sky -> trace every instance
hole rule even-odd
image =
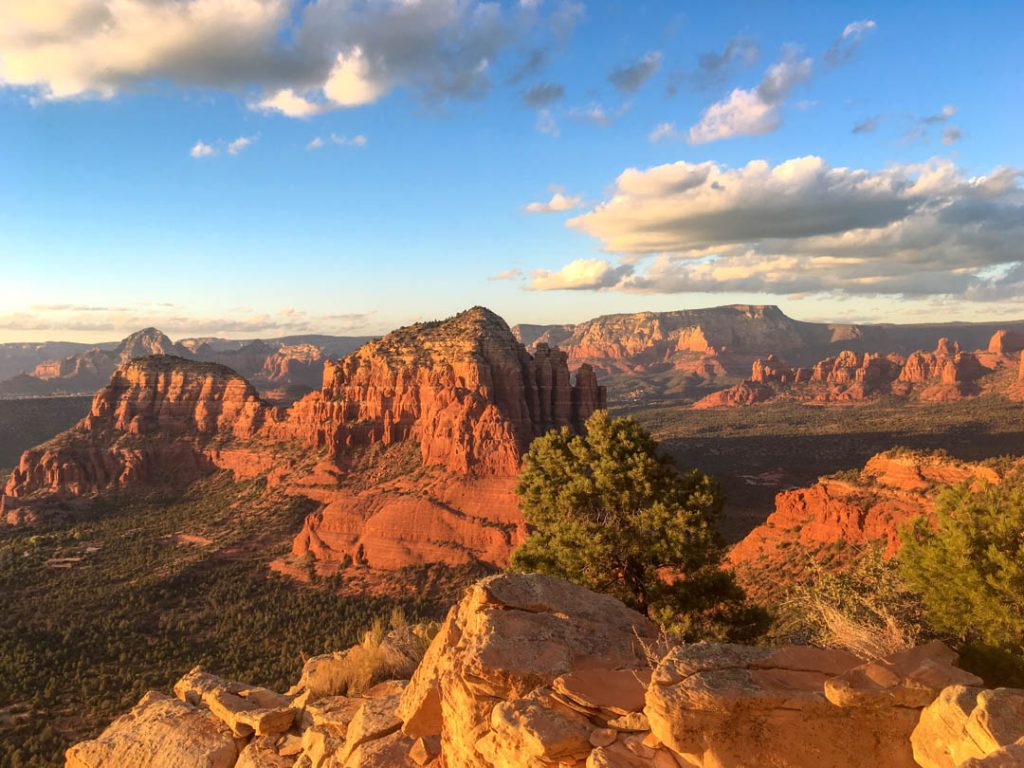
[[[417,320],[446,317],[473,305],[486,305],[513,323],[573,323],[602,314],[748,303],[774,303],[797,319],[867,322],[914,322],[1024,318],[1024,45],[1024,5],[1019,2],[603,2],[587,0],[0,0],[0,341],[109,340],[152,324],[173,336],[268,337],[299,333],[374,334]]]

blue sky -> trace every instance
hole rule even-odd
[[[314,331],[363,334],[485,303],[511,322],[571,322],[610,312],[672,309],[737,302],[777,303],[796,318],[897,321],[1022,317],[1024,206],[1021,189],[1024,7],[1019,3],[641,3],[547,0],[494,4],[455,0],[57,0],[43,10],[26,0],[0,12],[0,341],[113,338],[152,323],[174,335],[268,336]]]

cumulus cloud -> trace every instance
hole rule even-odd
[[[540,213],[563,212],[578,209],[583,206],[583,195],[569,196],[559,189],[554,189],[552,196],[547,202],[531,202],[523,207],[526,212],[535,214]]]
[[[690,128],[688,138],[691,143],[701,144],[741,135],[760,135],[772,132],[781,125],[781,111],[785,100],[796,86],[808,80],[812,72],[812,62],[810,58],[800,58],[794,49],[787,49],[781,60],[770,67],[757,87],[751,90],[736,88],[724,99],[713,104],[704,111],[699,122]]]
[[[305,146],[309,150],[315,150],[323,148],[326,145],[321,137],[315,137]]]
[[[531,88],[524,94],[523,99],[528,106],[536,108],[541,108],[546,107],[562,99],[565,93],[563,85],[552,83],[539,84]]]
[[[531,273],[530,289],[538,291],[567,290],[595,290],[615,287],[623,278],[633,271],[630,265],[615,266],[607,261],[599,259],[576,259],[557,271],[537,270]]]
[[[191,157],[198,159],[214,156],[218,153],[215,148],[201,140],[200,140],[191,148],[190,153]]]
[[[735,291],[786,294],[821,291],[859,294],[950,295],[977,297],[1024,288],[1024,255],[1018,246],[1024,236],[1024,191],[1021,187],[1022,170],[998,167],[985,176],[968,177],[945,158],[920,164],[896,165],[876,171],[831,166],[819,157],[794,158],[774,166],[759,160],[733,170],[710,162],[696,164],[681,162],[641,170],[630,169],[620,174],[610,199],[568,222],[569,227],[599,239],[606,251],[623,255],[622,268],[614,287],[625,290],[669,292],[696,291]],[[585,260],[555,272],[541,272],[538,287],[572,282],[610,288],[611,264],[597,260]]]
[[[854,58],[861,47],[867,34],[877,27],[876,21],[868,19],[849,23],[840,35],[823,55],[824,60],[832,66],[839,66],[848,62]]]
[[[636,61],[613,70],[608,76],[609,82],[622,93],[630,94],[635,92],[655,74],[661,66],[662,54],[656,50],[646,54]]]
[[[531,34],[562,35],[582,15],[582,5],[572,2],[532,7],[508,7],[483,0],[314,0],[55,0],[42,3],[0,3],[0,85],[28,87],[41,99],[106,98],[156,81],[253,93],[251,107],[294,117],[310,117],[328,110],[374,103],[395,88],[407,88],[428,102],[477,97],[489,90],[491,65],[508,47],[529,41]]]

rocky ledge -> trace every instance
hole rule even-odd
[[[366,667],[363,647],[308,660],[298,685],[283,695],[193,670],[174,686],[174,698],[152,691],[95,739],[75,745],[67,753],[67,768],[410,768],[429,765],[438,768],[836,768],[981,768],[1024,765],[1024,690],[986,689],[978,678],[956,667],[957,655],[937,642],[880,659],[862,660],[842,651],[800,646],[757,647],[717,644],[670,645],[649,621],[613,599],[547,576],[504,574],[478,582],[451,612],[416,666],[415,630],[389,635],[379,646],[390,661],[354,688],[352,670]]]

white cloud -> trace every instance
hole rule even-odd
[[[868,19],[852,22],[846,25],[841,34],[823,55],[826,62],[833,66],[839,66],[848,62],[855,57],[863,43],[865,35],[877,27],[876,21]]]
[[[561,191],[555,190],[551,198],[546,202],[532,202],[524,206],[524,210],[529,213],[541,213],[564,212],[581,208],[583,205],[583,199],[582,195],[570,196],[566,195]]]
[[[364,135],[360,134],[350,137],[331,133],[330,136],[332,143],[342,146],[348,146],[363,147],[368,144],[368,140]]]
[[[536,130],[540,133],[555,137],[560,136],[560,129],[557,121],[552,111],[548,109],[541,109],[538,113],[536,124]]]
[[[741,135],[762,135],[776,130],[781,122],[781,107],[793,88],[809,79],[812,72],[812,62],[810,58],[798,58],[794,50],[785,51],[783,58],[768,69],[759,85],[752,90],[735,88],[729,96],[707,108],[698,123],[690,128],[688,136],[690,143],[701,144]]]
[[[237,87],[267,69],[267,52],[274,49],[276,37],[290,10],[286,0],[191,0],[182,3],[165,0],[47,0],[43,2],[5,2],[0,5],[0,84],[33,87],[44,100],[86,96],[108,98],[128,86],[150,80],[163,79],[183,83]]]
[[[654,142],[665,140],[672,140],[682,138],[673,122],[661,122],[653,129],[648,136],[649,141]]]
[[[602,259],[576,259],[555,272],[544,270],[538,270],[531,273],[531,290],[541,291],[562,290],[594,290],[615,287],[623,277],[631,272],[632,268],[627,265],[616,267]]]
[[[306,148],[309,150],[314,150],[322,148],[324,145],[324,141],[319,137],[315,137],[307,144]]]
[[[680,162],[642,170],[630,169],[620,174],[610,199],[568,222],[570,227],[599,239],[606,251],[623,254],[623,269],[614,285],[619,289],[642,291],[737,291],[785,294],[835,290],[847,294],[959,295],[976,298],[1024,290],[1024,257],[1018,244],[1024,240],[1024,197],[1019,170],[999,167],[986,176],[968,178],[949,161],[937,158],[922,164],[896,165],[877,171],[830,166],[820,157],[802,157],[772,166],[760,160],[732,170],[710,162],[695,164]],[[585,259],[556,272],[542,272],[537,287],[568,284],[610,288],[611,264]]]
[[[963,138],[963,134],[960,128],[953,126],[948,126],[943,132],[942,139],[942,143],[946,145],[950,145],[955,143]]]
[[[191,157],[198,159],[214,156],[218,153],[214,147],[200,140],[191,148],[190,153]]]
[[[512,268],[492,275],[487,278],[490,281],[504,281],[516,279],[522,276],[522,271],[517,268]]]
[[[326,104],[315,102],[289,88],[283,88],[251,104],[251,108],[262,111],[276,111],[288,117],[299,118],[306,118],[321,114],[331,108]]]
[[[511,47],[530,42],[530,36],[566,33],[583,11],[579,3],[535,4],[530,12],[481,0],[173,0],[42,0],[38,2],[0,2],[0,86],[27,87],[42,99],[105,98],[158,81],[246,93],[251,107],[295,117],[311,117],[327,110],[371,104],[396,88],[407,88],[427,102],[479,97],[490,88],[489,72],[494,61]]]
[[[243,136],[231,141],[228,145],[228,152],[232,155],[237,155],[249,147],[253,142],[252,138]]]

